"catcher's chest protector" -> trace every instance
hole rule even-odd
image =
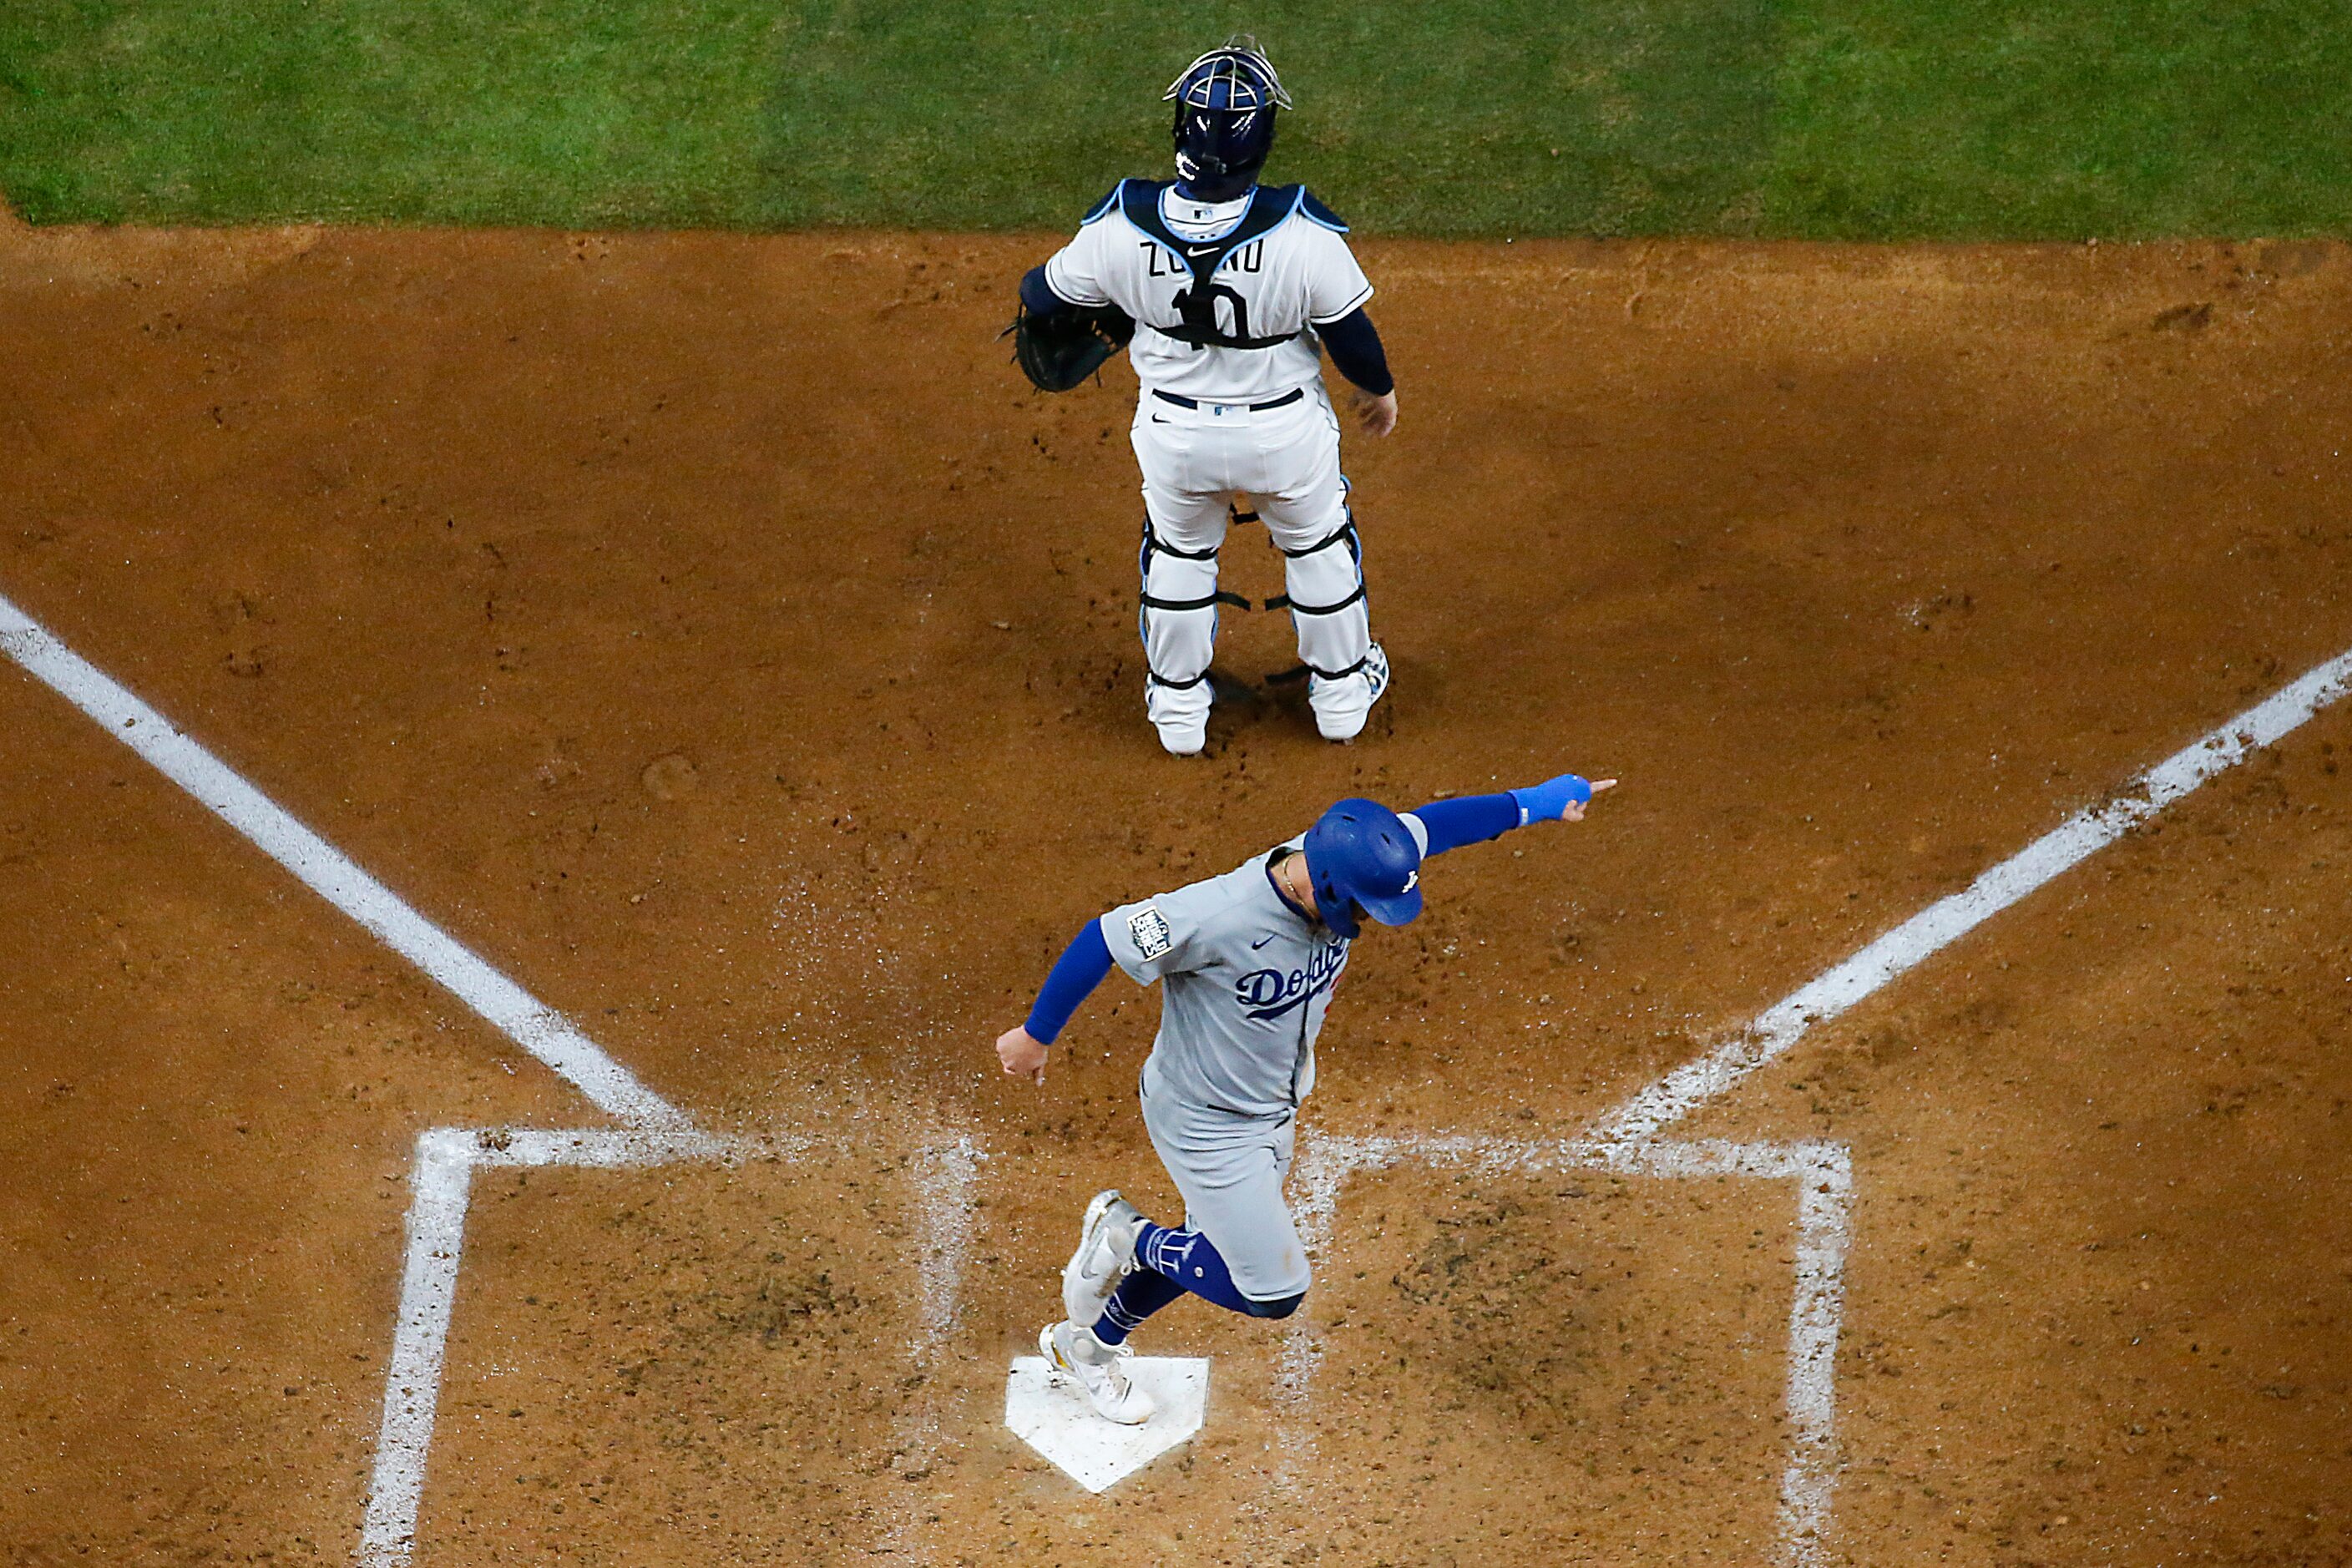
[[[1248,249],[1292,215],[1301,197],[1300,186],[1257,186],[1240,222],[1227,235],[1213,241],[1184,240],[1167,226],[1160,213],[1160,186],[1151,182],[1129,180],[1119,190],[1120,210],[1128,221],[1161,248],[1153,263],[1189,272],[1192,280],[1173,299],[1181,324],[1156,329],[1192,346],[1244,349],[1272,348],[1297,335],[1296,331],[1256,336],[1251,334],[1247,300],[1235,289],[1216,280],[1216,273],[1235,252],[1244,252],[1235,264],[1249,272],[1257,269]]]

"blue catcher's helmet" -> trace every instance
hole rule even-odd
[[[1397,815],[1376,802],[1360,798],[1341,799],[1327,810],[1304,837],[1309,879],[1322,922],[1337,934],[1351,939],[1359,935],[1363,914],[1390,926],[1407,924],[1420,914],[1423,903],[1417,873],[1423,858],[1417,840]]]
[[[1223,46],[1199,57],[1171,83],[1163,99],[1177,103],[1172,131],[1178,175],[1187,193],[1207,201],[1225,201],[1246,193],[1255,184],[1274,142],[1276,111],[1292,105],[1266,56],[1249,35],[1237,35]]]

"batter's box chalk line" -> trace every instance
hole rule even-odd
[[[1784,997],[1717,1049],[1667,1073],[1574,1138],[1551,1142],[1460,1137],[1307,1139],[1299,1167],[1302,1228],[1314,1247],[1328,1240],[1339,1194],[1350,1175],[1412,1162],[1469,1165],[1493,1172],[1590,1169],[1673,1178],[1735,1176],[1794,1184],[1798,1235],[1786,1393],[1791,1445],[1780,1495],[1779,1554],[1792,1568],[1822,1564],[1837,1471],[1834,1381],[1853,1181],[1847,1150],[1838,1143],[1671,1141],[1666,1130],[1781,1058],[1808,1035],[2252,753],[2292,732],[2352,689],[2352,650],[2347,650],[2158,763],[2109,801],[2081,812]],[[619,1126],[575,1131],[436,1129],[418,1138],[401,1289],[378,1449],[358,1556],[364,1568],[405,1568],[410,1557],[462,1250],[466,1209],[475,1170],[540,1164],[617,1168],[802,1152],[809,1145],[709,1135],[558,1014],[432,923],[121,686],[79,657],[5,597],[0,597],[0,652],[77,707],[319,894],[370,931],[581,1092]],[[936,1249],[923,1289],[916,1360],[935,1365],[951,1329],[971,1243],[971,1189],[982,1153],[969,1137],[944,1134],[918,1161],[918,1204]],[[1282,1359],[1279,1402],[1295,1415],[1306,1410],[1320,1351],[1311,1321],[1291,1319]],[[899,1439],[908,1453],[929,1452],[940,1440],[935,1415],[905,1416]],[[1293,1481],[1311,1451],[1312,1428],[1294,1419],[1286,1455]],[[912,1511],[890,1524],[888,1550],[914,1554]]]
[[[1408,1164],[1467,1167],[1490,1175],[1525,1175],[1575,1169],[1671,1178],[1744,1178],[1792,1182],[1797,1194],[1797,1237],[1785,1394],[1790,1444],[1780,1487],[1777,1535],[1782,1560],[1794,1564],[1816,1564],[1835,1483],[1834,1363],[1843,1310],[1843,1269],[1850,1236],[1851,1161],[1843,1144],[1813,1141],[1789,1142],[1668,1142],[1603,1145],[1584,1138],[1555,1141],[1438,1135],[1413,1137],[1314,1137],[1298,1164],[1301,1232],[1311,1255],[1326,1258],[1339,1194],[1350,1177]],[[1323,1351],[1314,1323],[1303,1313],[1289,1319],[1281,1354],[1277,1404],[1290,1417],[1277,1475],[1281,1486],[1311,1470],[1316,1458],[1314,1431],[1305,1418]]]
[[[403,1267],[377,1448],[356,1557],[363,1568],[405,1568],[411,1560],[462,1258],[466,1218],[476,1171],[529,1167],[637,1169],[680,1163],[800,1157],[820,1147],[849,1153],[871,1151],[871,1131],[823,1142],[789,1134],[765,1138],[713,1135],[647,1086],[565,1018],[436,925],[135,695],[76,654],[7,598],[0,595],[0,652],[100,725],[340,911],[351,917],[580,1092],[618,1126],[583,1129],[435,1128],[419,1135],[414,1158]],[[969,1135],[918,1125],[892,1141],[918,1151],[909,1163],[919,1232],[929,1238],[911,1357],[927,1383],[956,1320],[971,1247],[972,1189],[984,1153]],[[927,1462],[940,1440],[936,1416],[914,1400],[902,1409],[896,1445],[915,1468]],[[919,1500],[908,1495],[884,1527],[890,1542],[910,1541]]]
[[[404,1568],[412,1557],[460,1268],[471,1185],[476,1171],[554,1167],[635,1170],[688,1162],[721,1163],[871,1152],[872,1137],[720,1137],[697,1132],[650,1135],[627,1129],[572,1130],[440,1128],[420,1134],[414,1167],[403,1277],[376,1458],[357,1559],[363,1568]],[[918,1151],[909,1163],[915,1231],[930,1242],[920,1281],[917,1329],[910,1349],[915,1374],[929,1384],[956,1320],[971,1247],[977,1166],[987,1158],[970,1137],[946,1133],[925,1144],[917,1133]],[[901,1406],[893,1444],[908,1471],[927,1468],[942,1443],[937,1417],[921,1400]],[[912,1542],[919,1500],[899,1487],[883,1532],[886,1551],[906,1552]]]

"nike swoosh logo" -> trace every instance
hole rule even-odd
[[[1255,952],[1261,949],[1273,940],[1273,932],[1266,935],[1250,944],[1251,950]]]
[[[1213,245],[1196,247],[1187,247],[1187,256],[1196,257],[1210,254],[1219,247]]]

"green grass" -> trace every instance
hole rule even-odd
[[[1764,154],[1767,15],[1759,0],[1627,0],[1579,11],[1539,0],[1466,0],[1393,9],[1325,0],[1170,7],[1120,4],[1052,24],[1002,0],[950,6],[883,7],[850,3],[793,6],[781,35],[786,51],[762,124],[769,162],[758,216],[777,223],[881,222],[953,227],[1066,226],[1121,173],[1159,173],[1169,159],[1164,86],[1194,51],[1244,24],[1259,34],[1301,103],[1285,121],[1274,174],[1314,184],[1352,216],[1384,229],[1436,234],[1597,228],[1612,233],[1735,223]]]
[[[773,26],[755,5],[683,5],[658,0],[174,0],[133,5],[83,0],[5,0],[0,6],[0,183],[28,218],[222,222],[310,217],[462,223],[719,223],[741,221],[760,185],[757,124],[776,71]]]
[[[1777,232],[1819,237],[2137,237],[2352,233],[2352,7],[2333,0],[1976,0],[1895,5],[1882,0],[1790,0],[1782,15],[1771,166],[1763,183],[1768,226]]]
[[[1119,0],[1055,8],[995,0],[0,0],[0,187],[35,221],[239,222],[309,218],[604,226],[869,224],[970,229],[1064,227],[1119,174],[1158,172],[1167,160],[1161,88],[1190,53],[1234,26],[1257,31],[1298,96],[1272,173],[1311,182],[1364,229],[1429,234],[1769,234],[1873,238],[2352,232],[2352,10],[2310,0],[1433,0],[1407,6],[1293,0],[1170,6]]]

